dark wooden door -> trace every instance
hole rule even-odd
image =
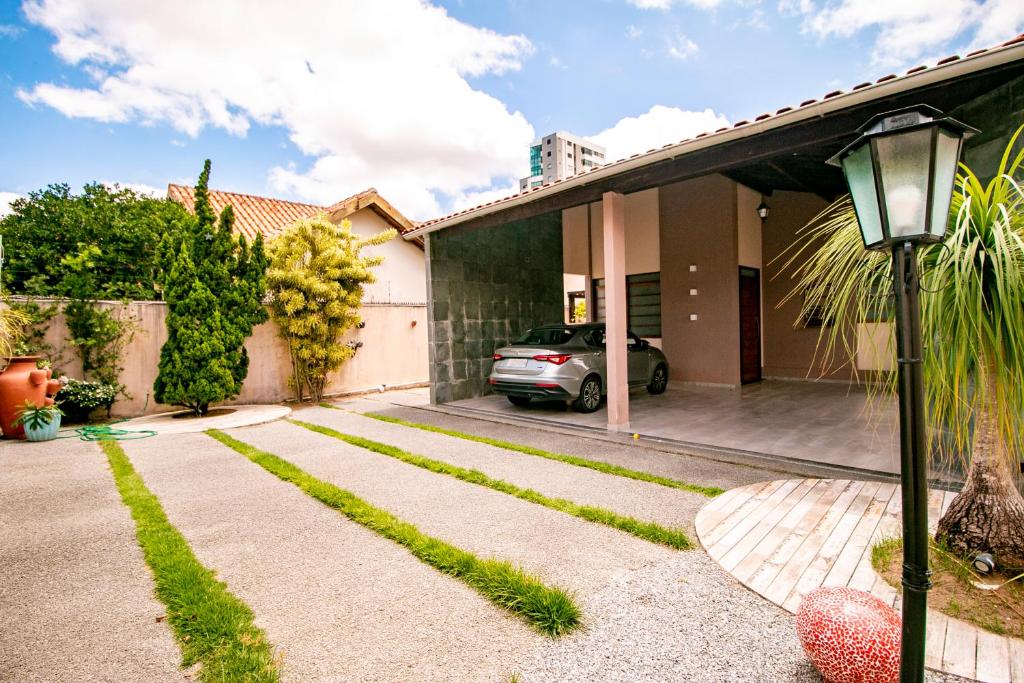
[[[740,271],[739,298],[740,302],[740,342],[741,380],[743,384],[762,380],[760,301],[760,273],[758,269],[741,266]]]

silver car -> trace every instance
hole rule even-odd
[[[605,326],[602,322],[577,325],[556,324],[535,328],[494,353],[489,382],[495,392],[506,396],[514,405],[525,406],[532,400],[569,400],[576,411],[587,413],[596,411],[606,390]],[[628,352],[628,382],[631,387],[645,386],[650,394],[661,394],[666,390],[668,379],[668,363],[663,352],[629,331],[627,340]]]

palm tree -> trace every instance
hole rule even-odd
[[[950,212],[950,225],[944,243],[923,248],[920,253],[922,337],[925,341],[923,373],[935,457],[959,460],[968,474],[965,486],[938,523],[937,537],[961,555],[990,551],[1002,567],[1024,568],[1024,501],[1016,485],[1024,425],[1024,192],[1021,185],[1024,151],[1013,152],[1024,130],[1022,125],[1008,143],[995,177],[985,185],[971,169],[961,163]],[[801,320],[811,312],[832,323],[821,327],[817,360],[825,370],[837,360],[850,364],[856,377],[856,324],[888,304],[892,286],[890,254],[865,250],[849,195],[834,202],[798,233],[799,239],[783,256],[782,272],[789,270],[797,284],[787,298],[803,296]],[[896,393],[895,372],[868,377],[869,394]]]

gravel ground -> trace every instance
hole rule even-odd
[[[686,552],[623,576],[583,602],[589,621],[587,628],[563,639],[542,644],[514,667],[524,683],[634,683],[679,682],[818,682],[822,680],[806,658],[796,635],[793,616],[741,586],[703,552]],[[925,679],[931,683],[954,683],[965,679],[928,671]]]
[[[170,520],[187,539],[201,562],[215,570],[231,591],[254,610],[256,621],[283,656],[285,681],[506,681],[509,664],[544,639],[517,619],[496,608],[465,585],[422,564],[401,547],[352,522],[204,434],[185,434],[124,443],[125,450],[151,490],[158,495]],[[293,438],[300,428],[279,423]],[[306,447],[296,438],[288,451]]]
[[[46,443],[7,442],[0,445],[0,656],[0,681],[182,681],[186,676],[179,668],[181,656],[167,625],[156,620],[165,610],[153,593],[153,582],[136,541],[134,523],[121,501],[104,456],[94,444],[69,439]]]
[[[524,683],[600,681],[610,683],[673,681],[821,681],[804,655],[796,636],[791,616],[740,586],[702,552],[678,553],[671,558],[625,576],[586,600],[584,607],[589,617],[588,629],[558,641],[542,645],[517,668]]]
[[[288,423],[279,422],[229,431],[236,438],[288,460],[314,476],[335,484],[417,526],[422,531],[486,558],[492,556],[513,562],[549,582],[584,595],[604,587],[618,575],[672,555],[672,551],[611,528],[595,524],[476,485],[415,467]]]
[[[380,441],[412,453],[479,470],[490,476],[539,491],[550,496],[564,498],[582,504],[604,507],[619,513],[673,527],[687,527],[694,539],[693,520],[697,511],[710,500],[703,495],[612,475],[458,438],[384,422],[340,410],[316,407],[298,412],[296,418],[335,429],[342,432]]]
[[[554,452],[580,456],[707,486],[718,486],[725,489],[769,479],[781,478],[779,472],[742,464],[729,463],[700,456],[654,449],[642,442],[638,444],[624,444],[556,430],[546,426],[533,427],[459,416],[424,408],[398,405],[388,402],[395,399],[383,394],[338,401],[339,405],[358,412],[375,412],[415,422],[430,424],[469,433],[531,446]]]

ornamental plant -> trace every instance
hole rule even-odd
[[[240,393],[248,369],[249,359],[244,344],[256,325],[266,321],[268,316],[262,302],[266,291],[265,275],[267,260],[260,235],[249,246],[242,237],[233,237],[234,210],[228,204],[217,218],[209,201],[208,186],[211,162],[207,159],[195,189],[195,218],[179,240],[172,234],[160,244],[162,269],[168,273],[164,283],[164,298],[168,305],[166,324],[169,338],[160,351],[159,373],[154,385],[154,396],[157,402],[185,406],[198,415],[207,414],[210,404],[234,398]]]
[[[55,397],[56,402],[61,405],[70,421],[81,421],[87,418],[92,411],[101,408],[105,408],[109,411],[118,393],[118,386],[101,382],[80,380],[64,377],[60,378],[62,387]]]
[[[383,244],[397,235],[396,230],[387,230],[366,239],[353,234],[349,220],[336,226],[322,215],[312,219],[300,220],[271,243],[271,264],[267,274],[267,284],[272,295],[271,314],[287,344],[292,364],[291,382],[297,400],[302,401],[307,391],[314,402],[321,401],[329,373],[337,370],[356,350],[340,341],[344,333],[360,321],[358,312],[363,296],[363,285],[376,281],[372,269],[383,262],[383,256],[365,256],[360,253],[364,247]]]
[[[20,425],[32,430],[37,430],[53,423],[53,421],[63,414],[60,408],[56,405],[38,407],[30,400],[26,400],[22,408],[19,409],[17,416],[13,423],[15,427]]]
[[[994,178],[984,184],[972,170],[961,163],[950,211],[950,227],[943,243],[922,248],[920,260],[924,384],[935,456],[958,459],[968,475],[965,485],[938,523],[937,538],[960,556],[989,551],[1004,568],[1024,568],[1024,499],[1017,488],[1024,428],[1024,264],[1024,148],[1015,153],[1024,125],[1010,139]],[[819,346],[825,359],[836,357],[850,362],[855,371],[856,336],[848,333],[855,324],[886,304],[892,286],[890,254],[864,250],[853,206],[848,196],[839,199],[804,228],[784,267],[793,266],[803,253],[809,257],[793,271],[798,284],[789,297],[805,295],[802,315],[819,306],[836,325],[822,327]],[[896,373],[890,373],[869,388],[896,394]]]

